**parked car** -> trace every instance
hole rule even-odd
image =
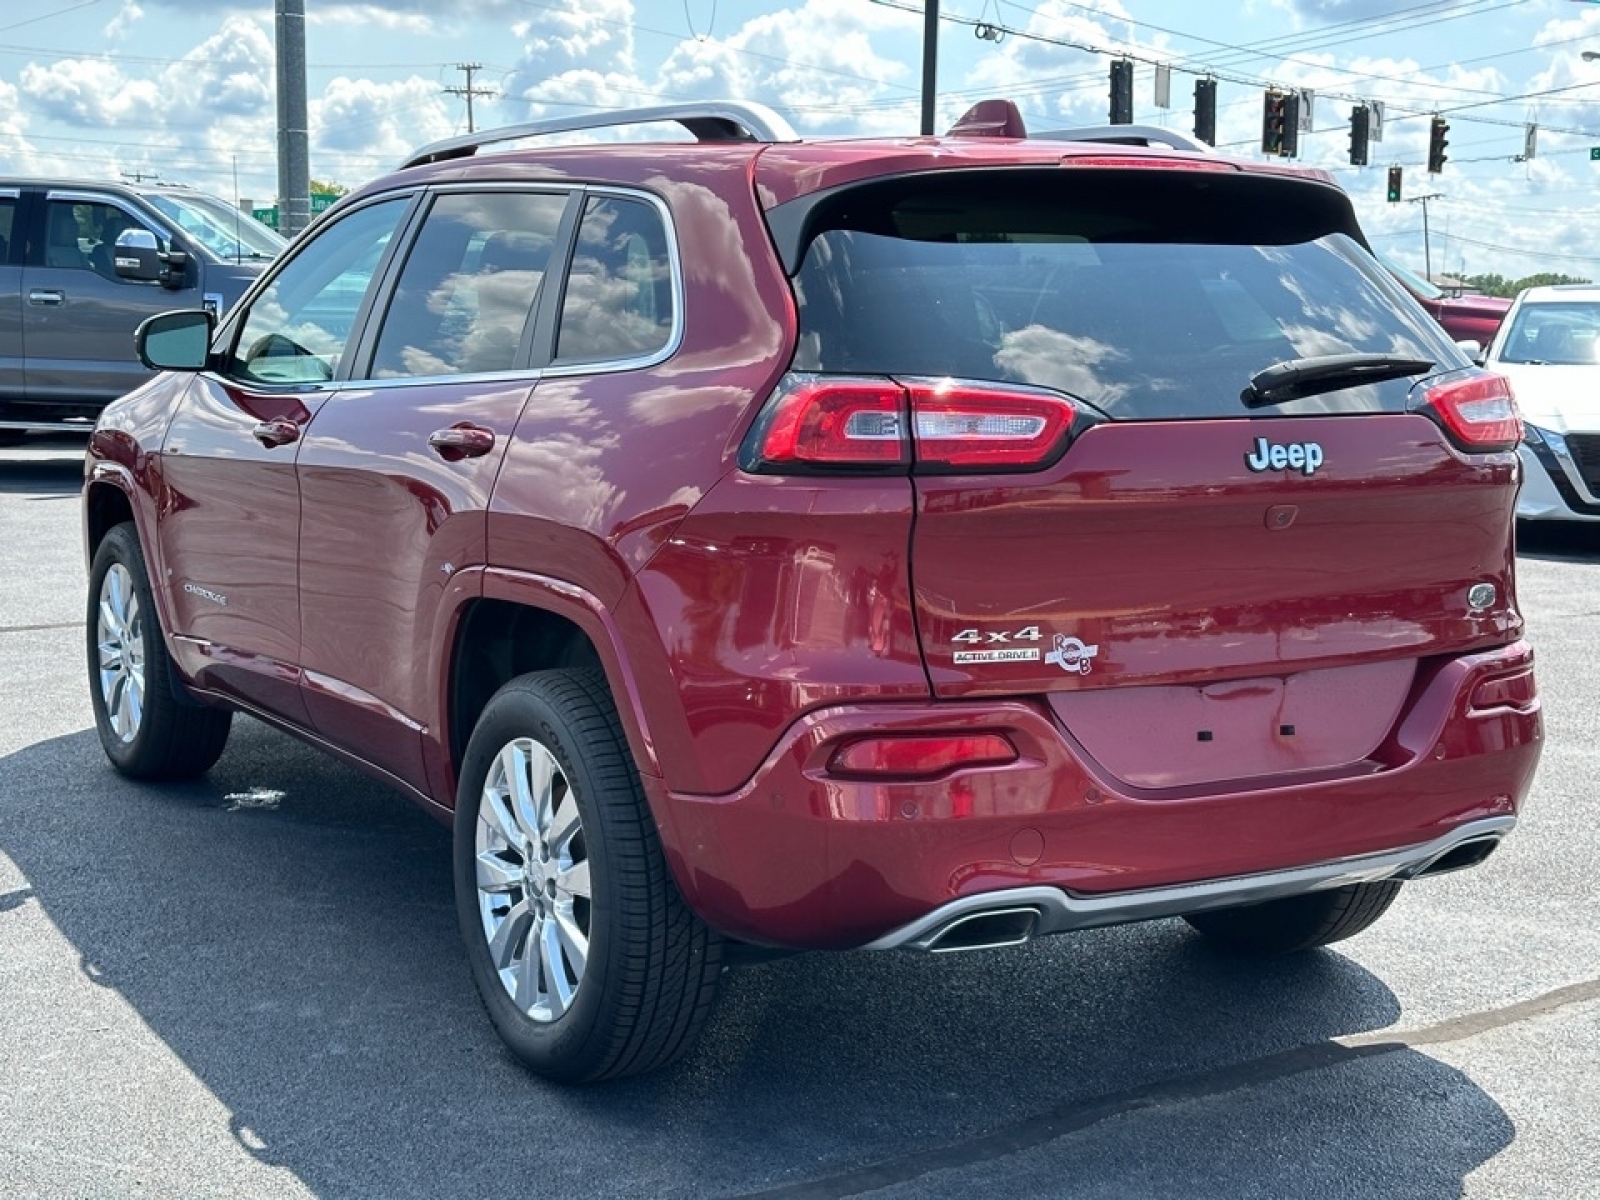
[[[363,766],[454,826],[456,901],[472,974],[495,1027],[521,1060],[554,1079],[591,1080],[653,1069],[681,1055],[706,1019],[725,961],[791,949],[967,951],[1095,926],[1178,915],[1223,947],[1271,955],[1326,945],[1370,926],[1407,882],[1482,862],[1512,827],[1540,755],[1540,710],[1512,572],[1519,419],[1504,380],[1475,366],[1371,258],[1347,196],[1324,171],[1228,159],[1190,146],[1025,139],[1016,110],[990,102],[945,138],[805,141],[757,106],[707,102],[483,131],[429,147],[324,218],[230,311],[163,314],[139,332],[143,360],[167,372],[106,409],[90,442],[84,510],[91,569],[86,641],[97,731],[113,765],[141,780],[197,776],[222,754],[232,711],[248,712]],[[495,149],[528,136],[670,119],[696,141]]]
[[[166,185],[0,177],[0,438],[14,440],[28,429],[81,428],[86,434],[104,404],[148,380],[150,372],[138,362],[133,343],[134,330],[147,317],[179,306],[208,307],[220,312],[236,300],[285,243],[283,239],[224,201],[192,189]]]
[[[1517,516],[1529,520],[1600,521],[1600,410],[1595,401],[1600,392],[1600,285],[1543,285],[1521,291],[1497,338],[1490,344],[1484,363],[1509,379],[1525,417],[1525,436],[1521,450],[1525,478],[1518,499]]]
[[[1480,348],[1487,346],[1513,303],[1505,298],[1472,293],[1454,296],[1384,256],[1379,256],[1384,265],[1402,285],[1445,330],[1454,340],[1476,342]]]

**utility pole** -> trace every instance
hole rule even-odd
[[[937,50],[938,40],[939,0],[925,0],[925,17],[922,64],[921,123],[920,131],[923,136],[931,136],[934,132]]]
[[[475,96],[489,97],[496,94],[493,89],[473,88],[473,74],[482,69],[481,63],[461,63],[455,68],[465,74],[466,81],[464,86],[445,87],[443,91],[447,94],[464,96],[466,101],[468,133],[475,132],[473,100]]]
[[[1431,284],[1431,250],[1427,201],[1444,198],[1443,194],[1437,193],[1431,193],[1416,197],[1408,198],[1406,202],[1421,204],[1422,208],[1424,227],[1425,259],[1425,277]]]
[[[278,181],[279,231],[292,238],[310,222],[309,163],[305,43],[305,0],[275,0],[275,34],[278,140]]]

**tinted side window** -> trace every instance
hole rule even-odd
[[[253,302],[240,331],[229,372],[242,379],[271,384],[313,383],[332,379],[382,255],[409,203],[409,198],[396,198],[361,208],[321,230],[285,264]]]
[[[5,265],[10,259],[10,250],[14,242],[17,230],[16,219],[18,200],[13,197],[0,198],[0,265]]]
[[[406,260],[375,348],[372,376],[378,379],[511,370],[542,284],[567,198],[556,194],[486,193],[443,195],[434,203]]]
[[[659,210],[646,202],[614,197],[591,197],[586,203],[562,308],[555,358],[562,363],[626,360],[646,357],[665,347],[673,334],[674,291],[666,231]]]
[[[91,270],[108,279],[117,280],[113,263],[113,251],[118,235],[128,229],[148,229],[146,225],[113,204],[75,201],[51,200],[47,206],[44,262],[47,267]]]

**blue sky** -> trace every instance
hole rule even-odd
[[[1218,78],[1219,142],[1230,152],[1258,156],[1262,92],[1268,85],[1314,92],[1314,129],[1302,138],[1301,162],[1329,168],[1352,194],[1375,247],[1416,268],[1423,265],[1422,205],[1384,202],[1386,167],[1404,166],[1407,196],[1438,193],[1428,205],[1433,269],[1522,276],[1548,270],[1600,279],[1600,164],[1588,155],[1600,142],[1600,61],[1584,62],[1582,50],[1600,51],[1600,2],[1558,0],[942,0],[938,125],[946,128],[975,98],[1013,96],[1034,128],[1105,122],[1110,56],[1134,58],[1134,119],[1191,133],[1194,80],[1205,73]],[[919,116],[922,0],[390,0],[382,5],[306,0],[313,176],[354,186],[389,168],[414,146],[466,130],[459,63],[478,62],[477,125],[713,96],[758,100],[777,108],[803,135],[915,134]],[[272,0],[10,0],[0,12],[0,171],[110,178],[139,172],[269,203],[276,191]],[[1349,108],[1366,99],[1385,104],[1385,133],[1364,170],[1347,164]],[[1440,176],[1425,173],[1428,120],[1436,111],[1451,122],[1449,162]],[[1171,67],[1170,109],[1155,105],[1155,63]],[[1534,160],[1521,162],[1528,122],[1539,124]]]

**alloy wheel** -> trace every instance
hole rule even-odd
[[[479,914],[494,970],[516,1007],[534,1021],[554,1022],[570,1008],[581,984],[589,952],[592,905],[589,856],[577,800],[561,766],[545,746],[531,738],[518,738],[504,745],[491,766],[479,799],[475,840],[475,867]]]
[[[143,721],[145,704],[145,678],[143,614],[130,571],[121,563],[115,563],[105,572],[100,589],[96,632],[100,692],[111,731],[123,744],[131,743],[138,734]]]

